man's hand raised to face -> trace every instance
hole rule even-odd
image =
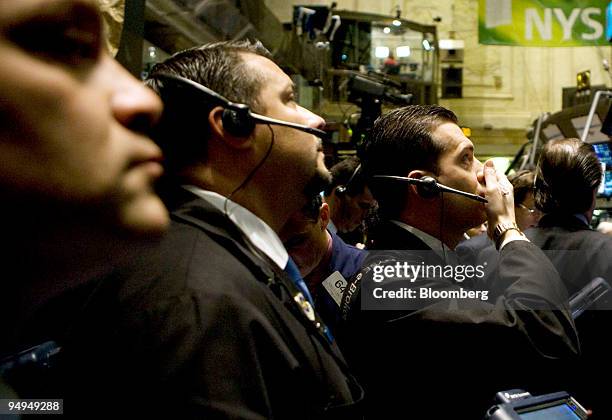
[[[489,237],[495,240],[495,228],[499,225],[509,226],[515,224],[514,200],[512,184],[508,180],[506,176],[495,168],[492,160],[488,160],[483,167],[483,172],[480,176],[486,185],[485,196],[489,203],[485,205],[487,215],[488,225],[488,233]],[[503,239],[504,244],[510,240],[518,239],[526,240],[519,230],[511,229],[502,233]]]

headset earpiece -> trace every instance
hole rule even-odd
[[[230,134],[237,137],[248,137],[252,132],[254,130],[255,122],[249,114],[249,108],[245,105],[241,106],[237,104],[233,107],[226,103],[222,116],[223,129]]]
[[[345,195],[347,190],[346,186],[342,185],[341,185],[337,187],[336,186],[335,194],[339,196],[343,196]]]
[[[436,179],[429,176],[425,176],[415,180],[421,181],[416,185],[417,192],[420,196],[425,199],[430,199],[434,198],[438,196],[440,192]]]
[[[357,166],[346,183],[346,184],[337,186],[335,191],[338,196],[342,196],[346,194],[348,190],[360,172],[361,168],[361,164],[358,164]]]

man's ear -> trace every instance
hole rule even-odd
[[[429,176],[433,177],[433,174],[430,173],[426,171],[420,170],[412,170],[414,171],[410,171],[407,176],[409,178],[419,179],[425,176]]]
[[[408,173],[406,177],[414,179],[419,179],[425,176],[432,176],[433,178],[433,174],[430,173],[422,170],[413,170]],[[417,186],[416,184],[413,184],[409,185],[411,191],[420,196],[419,192],[417,190]]]
[[[319,214],[320,224],[321,230],[326,230],[330,220],[330,212],[328,203],[323,202],[320,208]]]
[[[253,137],[250,135],[245,137],[232,135],[223,127],[223,116],[224,108],[220,106],[216,106],[208,113],[208,122],[213,136],[224,141],[229,146],[235,149],[244,149],[251,146],[251,141],[248,141]]]

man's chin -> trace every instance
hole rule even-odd
[[[141,239],[157,239],[165,232],[169,223],[169,218],[167,209],[158,197],[154,195],[150,195],[145,197],[140,197],[124,209],[120,217],[120,225],[119,229],[123,232],[123,236]]]

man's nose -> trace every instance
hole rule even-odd
[[[483,163],[478,160],[479,159],[474,158],[474,169],[477,176],[478,182],[484,185],[484,167]]]
[[[323,129],[325,127],[326,123],[324,119],[318,115],[312,112],[305,108],[301,107],[300,107],[303,113],[306,114],[306,121],[305,125],[306,125],[313,128]]]
[[[145,86],[122,69],[119,69],[122,73],[115,89],[113,93],[112,102],[113,113],[116,120],[129,129],[141,133],[147,133],[158,120],[162,111],[162,105],[161,101],[153,91]]]

